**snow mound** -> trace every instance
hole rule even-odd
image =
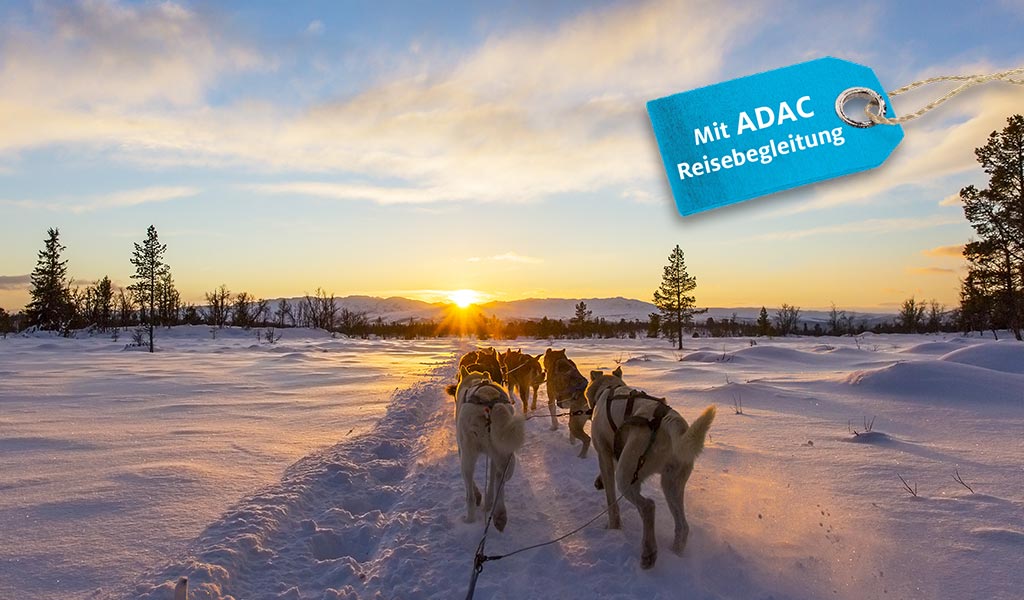
[[[921,343],[899,351],[902,353],[939,356],[951,352],[951,343],[946,341],[936,342],[934,341]]]
[[[940,360],[927,360],[911,362],[898,362],[882,368],[855,371],[843,377],[841,382],[861,388],[870,393],[924,401],[943,400],[950,402],[984,404],[1004,403],[1019,404],[1024,396],[1024,376],[1010,373],[1001,373],[975,366]]]
[[[694,351],[683,356],[679,361],[688,362],[701,362],[705,363],[722,362],[730,360],[733,355],[722,352],[704,350]]]
[[[832,362],[833,352],[822,352],[813,350],[807,351],[782,346],[758,345],[739,349],[733,354],[739,360],[763,363],[777,363],[789,367],[803,365],[815,365],[828,364]]]
[[[967,365],[971,365],[1005,373],[1024,374],[1024,344],[1013,341],[1004,341],[970,346],[953,351],[941,356],[939,360]]]
[[[877,431],[867,431],[848,438],[842,438],[842,441],[861,444],[885,444],[893,441],[893,438],[889,435],[883,432]]]
[[[972,529],[970,533],[975,536],[986,540],[1024,547],[1024,532],[1019,531],[1007,528],[989,527],[980,527]]]

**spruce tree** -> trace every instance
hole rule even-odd
[[[767,336],[771,334],[771,325],[766,307],[762,306],[759,316],[756,323],[759,336]]]
[[[979,290],[985,290],[990,296],[988,304],[993,327],[1007,327],[1021,341],[1024,324],[1024,115],[1009,116],[1005,129],[991,133],[986,145],[975,150],[976,158],[990,178],[988,188],[979,190],[974,185],[961,189],[960,196],[964,205],[965,216],[979,237],[966,245],[964,252],[969,264],[965,287],[969,283],[975,288],[962,296],[972,296]],[[974,311],[987,303],[975,302],[961,306],[965,312]]]
[[[44,330],[61,330],[67,320],[70,307],[70,293],[67,272],[67,260],[61,260],[61,254],[66,248],[59,242],[59,229],[49,228],[44,250],[38,253],[37,265],[31,275],[30,301],[26,308],[27,326],[36,326]]]
[[[662,326],[676,344],[678,349],[682,350],[682,336],[683,328],[691,323],[693,315],[706,312],[695,308],[695,297],[689,294],[696,288],[696,279],[687,273],[683,253],[677,244],[669,257],[669,264],[664,267],[663,279],[659,289],[654,292],[654,303],[661,313]]]
[[[580,337],[586,337],[587,333],[587,323],[592,314],[592,310],[588,310],[586,303],[582,300],[577,304],[575,306],[575,314],[571,321],[571,322],[578,330]]]
[[[147,230],[147,236],[142,244],[135,243],[131,262],[136,268],[136,273],[130,277],[137,281],[130,286],[140,307],[140,320],[146,327],[148,331],[148,348],[150,352],[154,352],[154,330],[158,317],[157,312],[158,300],[162,280],[169,275],[170,267],[163,262],[163,256],[166,250],[166,245],[160,244],[155,227],[151,225]]]

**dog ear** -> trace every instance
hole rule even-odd
[[[621,367],[617,367],[612,373],[615,377],[621,378],[622,376],[622,371]]]
[[[462,378],[466,378],[470,373],[468,366],[464,365],[463,365],[460,370],[460,377]]]
[[[603,375],[603,372],[599,370],[592,370],[590,374],[591,381],[595,380],[599,377]]]
[[[551,348],[547,348],[544,353],[543,355],[545,358],[551,354],[552,353],[552,349]]]

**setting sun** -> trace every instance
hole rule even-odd
[[[459,290],[454,290],[448,294],[448,300],[460,308],[465,308],[480,301],[482,299],[482,295],[476,291],[468,289],[461,289]]]

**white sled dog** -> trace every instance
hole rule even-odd
[[[657,544],[654,532],[655,514],[654,501],[641,495],[641,483],[654,473],[659,473],[665,498],[675,523],[674,541],[671,550],[681,556],[690,530],[684,514],[684,489],[697,457],[703,449],[706,435],[715,415],[715,406],[710,406],[690,425],[661,398],[656,398],[626,385],[621,378],[621,369],[617,369],[610,375],[593,370],[585,394],[594,411],[591,432],[594,447],[598,454],[600,473],[595,482],[595,487],[605,490],[608,507],[609,529],[621,528],[619,508],[616,502],[616,486],[622,489],[624,497],[638,508],[643,524],[641,565],[645,570],[653,567],[657,559]]]
[[[501,480],[507,481],[511,478],[515,465],[515,451],[523,445],[525,437],[525,420],[521,414],[517,414],[506,390],[492,380],[488,373],[472,372],[462,366],[460,381],[455,390],[456,408],[456,434],[466,495],[467,513],[466,522],[473,522],[476,518],[476,509],[482,497],[473,479],[475,465],[481,452],[489,457],[490,467],[485,492],[483,509],[485,513],[494,507],[493,521],[496,528],[502,532],[507,522],[507,513],[504,498],[504,485]]]

